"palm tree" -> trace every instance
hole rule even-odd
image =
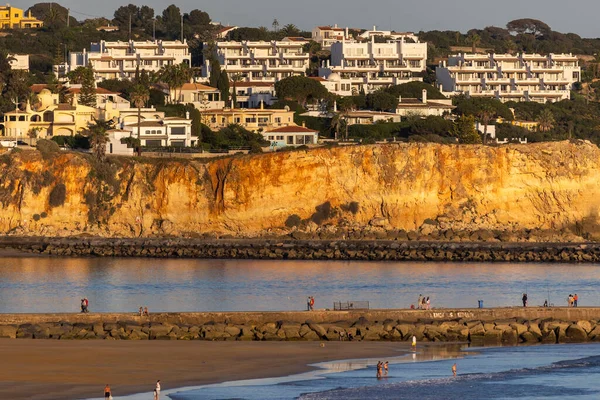
[[[147,87],[139,83],[137,83],[132,89],[130,94],[130,98],[133,103],[138,110],[137,132],[138,132],[137,140],[138,140],[136,144],[138,156],[141,156],[141,144],[140,140],[141,130],[141,108],[149,101],[150,97],[149,91]]]
[[[470,36],[469,40],[472,46],[472,53],[476,53],[478,44],[481,42],[481,39],[479,35],[475,33],[474,33]]]
[[[279,30],[279,21],[275,18],[273,21],[272,25],[273,31],[274,32],[278,32]]]
[[[487,132],[489,123],[492,118],[495,114],[495,110],[492,106],[488,104],[483,104],[478,113],[478,117],[480,121],[484,125],[483,140],[483,144],[487,144]]]
[[[540,113],[537,118],[536,121],[539,123],[538,128],[541,132],[547,132],[551,130],[553,128],[556,121],[552,113],[548,108],[544,108]]]
[[[89,139],[93,155],[100,161],[104,160],[106,153],[106,145],[109,140],[107,131],[113,128],[113,121],[109,120],[107,121],[94,118],[94,123],[89,125],[85,132]]]
[[[348,140],[348,122],[347,124],[348,111],[343,111],[345,112],[340,112],[333,116],[331,123],[331,128],[334,132],[334,138],[338,141],[340,131],[345,129],[345,139]]]

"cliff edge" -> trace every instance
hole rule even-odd
[[[600,148],[586,141],[559,142],[495,147],[474,145],[406,144],[371,145],[325,148],[233,157],[204,162],[196,161],[114,157],[102,163],[85,154],[71,152],[41,153],[37,151],[5,152],[0,155],[0,233],[26,236],[64,236],[87,235],[110,237],[182,236],[187,237],[217,236],[224,237],[290,236],[297,239],[318,238],[373,239],[377,238],[491,241],[579,241],[600,239]]]

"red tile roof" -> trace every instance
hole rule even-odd
[[[266,131],[265,133],[314,133],[319,131],[309,129],[303,126],[291,125],[292,126],[287,126],[274,129]]]
[[[210,86],[197,83],[186,83],[180,88],[183,90],[190,90],[211,91],[217,91],[219,90],[215,88]]]

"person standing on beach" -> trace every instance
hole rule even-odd
[[[160,395],[161,386],[160,384],[160,380],[157,380],[156,385],[155,391],[156,393],[156,399],[158,400]]]
[[[522,297],[522,299],[523,307],[527,307],[527,302],[528,298],[526,293],[524,293]]]
[[[109,385],[107,383],[104,389],[104,398],[107,399],[111,398],[111,390]]]
[[[412,336],[412,346],[411,344],[413,351],[416,350],[417,341],[416,336]]]
[[[568,296],[568,307],[572,307],[573,305],[573,297],[570,293]]]
[[[452,367],[452,372],[454,377],[456,377],[457,373],[457,366],[455,362]]]
[[[153,400],[159,400],[158,395],[158,393],[156,389],[154,389],[153,396]]]

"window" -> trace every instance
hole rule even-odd
[[[148,135],[152,133],[151,132],[150,130],[146,130],[145,133],[146,134]]]
[[[288,145],[292,145],[294,144],[293,139],[295,138],[291,135],[287,137],[287,143]]]
[[[268,136],[268,140],[273,141],[274,140],[274,136]]]
[[[285,140],[284,139],[284,136],[280,135],[282,136],[276,136],[276,140],[281,141]]]
[[[171,134],[174,135],[185,135],[186,133],[186,131],[185,127],[172,127],[171,130]]]

